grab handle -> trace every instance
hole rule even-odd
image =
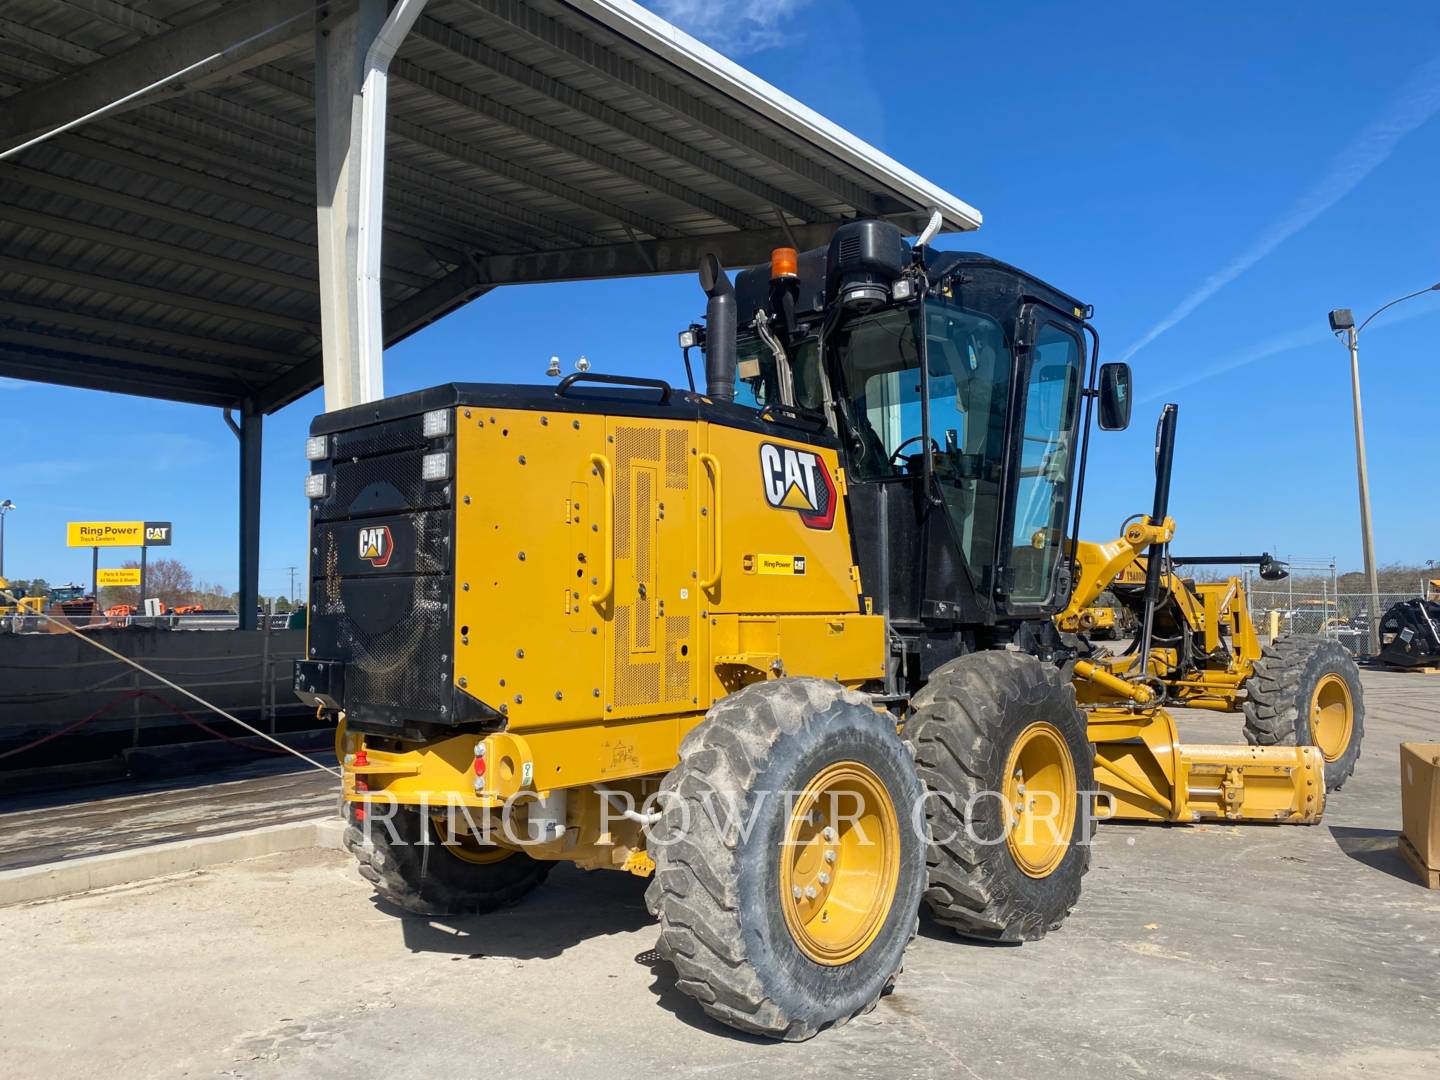
[[[701,588],[706,591],[711,591],[719,584],[723,569],[722,546],[722,483],[720,462],[714,455],[707,453],[700,455],[700,461],[711,473],[713,485],[713,498],[711,507],[712,573],[708,578],[701,582]]]
[[[613,470],[607,458],[602,453],[589,455],[589,460],[602,483],[603,519],[602,541],[603,547],[600,591],[590,594],[589,602],[596,607],[602,607],[612,599],[614,591],[614,501]]]

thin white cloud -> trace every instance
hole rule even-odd
[[[649,4],[657,13],[720,52],[734,56],[754,53],[795,41],[794,33],[785,25],[797,11],[810,4],[812,0],[650,0]]]
[[[1337,344],[1322,319],[1317,318],[1305,327],[1273,337],[1227,356],[1218,362],[1198,370],[1192,370],[1176,381],[1148,393],[1137,400],[1142,404],[1172,395],[1180,390],[1208,379],[1298,348],[1318,346],[1323,343],[1334,350],[1336,361],[1345,361],[1343,347]],[[1440,311],[1440,306],[1418,297],[1410,306],[1398,307],[1373,324],[1374,329],[1368,329],[1362,339],[1385,326],[1433,315]],[[1382,300],[1356,308],[1360,314],[1381,306]],[[1365,349],[1361,348],[1362,367],[1365,359]]]
[[[1305,193],[1284,217],[1264,231],[1250,246],[1210,276],[1123,353],[1122,360],[1127,360],[1191,314],[1195,309],[1339,201],[1391,155],[1401,140],[1440,111],[1440,56],[1418,68],[1384,113],[1364,128],[1333,160],[1321,179]]]

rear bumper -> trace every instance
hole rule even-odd
[[[294,662],[293,683],[296,696],[308,706],[345,712],[349,730],[419,742],[461,732],[498,732],[506,727],[506,717],[495,708],[453,685],[448,688],[448,704],[441,706],[441,719],[436,724],[418,721],[398,711],[392,712],[368,704],[352,710],[347,699],[347,662],[332,660],[299,660]]]

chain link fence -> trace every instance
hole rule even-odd
[[[1252,617],[1261,636],[1268,639],[1272,629],[1272,612],[1280,634],[1301,634],[1323,636],[1336,641],[1353,653],[1367,651],[1372,597],[1367,593],[1333,593],[1326,590],[1315,592],[1277,588],[1273,589],[1253,589],[1248,593]],[[1378,619],[1396,602],[1412,600],[1424,595],[1417,589],[1406,592],[1383,592],[1379,594]]]

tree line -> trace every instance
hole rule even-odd
[[[196,605],[209,610],[238,611],[240,595],[217,584],[201,581],[181,560],[165,558],[149,559],[146,569],[146,596],[160,599],[169,611],[184,606]],[[138,612],[143,609],[139,586],[107,586],[100,589],[99,603],[103,610],[119,605],[130,605]],[[39,577],[30,579],[9,579],[9,590],[16,596],[45,596],[56,584]],[[289,612],[297,605],[284,595],[260,598],[265,609],[281,613]],[[139,569],[139,560],[131,560],[120,564],[124,568]],[[88,593],[89,581],[83,583]]]

